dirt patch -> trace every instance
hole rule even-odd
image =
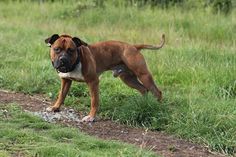
[[[82,131],[90,135],[98,137],[103,139],[110,140],[116,140],[137,145],[139,147],[147,149],[154,151],[158,154],[168,157],[222,157],[223,155],[214,152],[210,152],[207,148],[175,137],[161,132],[156,132],[147,130],[140,128],[136,128],[124,125],[119,124],[115,122],[108,120],[98,119],[95,123],[83,124],[85,123],[80,123],[79,119],[83,116],[83,114],[72,109],[66,108],[62,108],[61,113],[47,113],[44,109],[52,103],[47,99],[40,95],[36,95],[32,96],[20,93],[16,93],[0,90],[0,103],[6,104],[15,102],[21,105],[23,109],[36,115],[41,117],[48,122],[61,123],[65,125],[78,127]]]

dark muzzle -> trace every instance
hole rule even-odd
[[[58,70],[57,71],[64,73],[66,73],[70,71],[71,71],[72,65],[71,67],[70,60],[68,57],[64,56],[61,56],[57,59],[53,61],[55,62],[52,62],[54,68]]]

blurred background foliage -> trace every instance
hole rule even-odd
[[[184,10],[195,9],[209,9],[214,13],[220,13],[229,14],[236,6],[236,1],[234,0],[78,0],[71,0],[72,3],[76,3],[80,9],[84,9],[92,7],[106,7],[106,4],[111,4],[111,3],[117,6],[135,6],[139,7],[139,8],[148,6],[153,7],[160,7],[164,9],[166,9],[170,7],[180,7],[184,9]],[[55,2],[55,0],[27,0],[41,3],[46,2]],[[23,1],[28,1],[26,0],[10,0],[12,1],[16,1],[20,2]],[[58,0],[57,1],[65,2],[68,0]],[[0,0],[3,1],[9,2],[9,0]]]

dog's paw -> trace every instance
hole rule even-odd
[[[59,109],[52,106],[48,107],[46,109],[47,112],[59,112]]]
[[[83,117],[81,121],[84,122],[94,122],[95,120],[95,118],[89,115],[87,116],[84,117],[84,119]]]

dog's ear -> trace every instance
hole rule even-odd
[[[77,47],[80,47],[82,45],[87,46],[88,44],[77,37],[73,37],[72,39],[74,43],[75,43]]]
[[[53,34],[52,36],[46,39],[45,38],[45,43],[49,45],[47,46],[51,46],[59,37],[59,35],[57,34]]]

